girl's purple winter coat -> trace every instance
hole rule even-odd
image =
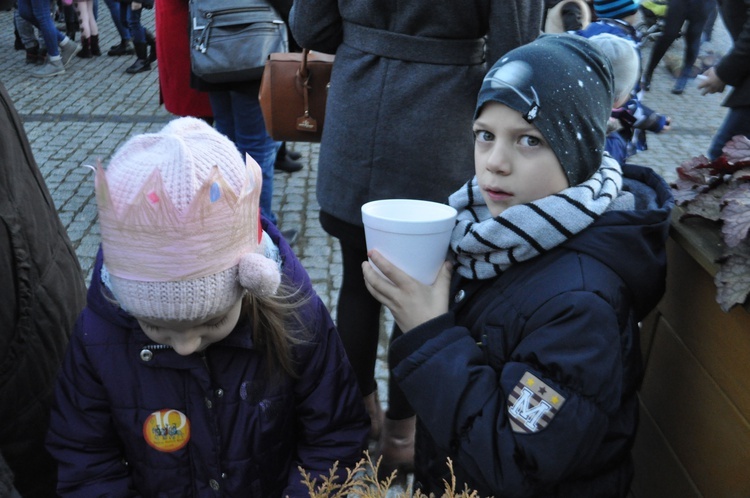
[[[59,378],[47,444],[59,464],[58,492],[61,496],[154,497],[253,497],[310,496],[302,484],[298,465],[313,475],[326,474],[337,460],[340,468],[353,465],[361,458],[370,426],[357,384],[328,311],[312,289],[308,276],[274,226],[264,223],[264,228],[280,247],[284,278],[311,297],[300,311],[311,338],[293,350],[300,379],[285,378],[275,383],[267,382],[265,353],[253,344],[250,320],[244,316],[230,335],[202,352],[183,357],[167,347],[153,344],[140,329],[136,320],[107,298],[99,276],[102,256],[100,251],[86,306],[79,319]]]

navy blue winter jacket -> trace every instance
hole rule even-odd
[[[526,262],[515,264],[494,280],[472,281],[453,276],[450,312],[417,327],[392,343],[388,357],[392,372],[418,416],[416,452],[416,481],[424,491],[440,494],[447,474],[446,457],[452,459],[460,491],[464,482],[484,496],[521,497],[625,497],[633,474],[629,454],[636,430],[638,410],[636,391],[642,376],[638,322],[656,305],[664,290],[666,260],[665,245],[673,203],[670,190],[663,179],[647,168],[625,165],[625,188],[637,196],[635,211],[607,211],[595,223],[557,248]]]
[[[294,351],[300,379],[286,378],[274,384],[267,383],[265,352],[254,347],[249,317],[242,317],[230,336],[208,347],[204,352],[181,357],[170,348],[153,344],[141,330],[136,320],[106,298],[100,280],[101,252],[88,294],[88,303],[78,321],[60,374],[47,442],[50,451],[59,463],[59,495],[75,497],[254,497],[309,496],[297,467],[302,466],[308,473],[326,475],[336,460],[343,466],[351,466],[360,460],[370,426],[353,373],[326,307],[312,289],[309,278],[287,244],[279,241],[278,229],[264,221],[264,228],[281,250],[284,278],[311,296],[301,310],[303,322],[313,337]]]

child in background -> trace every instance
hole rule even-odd
[[[607,33],[591,36],[590,41],[600,49],[608,58],[612,66],[614,82],[614,105],[608,122],[605,149],[622,166],[631,154],[627,142],[619,132],[626,126],[632,126],[635,119],[624,106],[633,98],[632,91],[640,78],[640,61],[637,51],[630,42],[623,38]]]
[[[618,133],[627,144],[627,157],[634,155],[639,151],[648,150],[647,132],[659,133],[668,131],[671,121],[669,117],[654,111],[642,102],[643,93],[639,77],[631,93],[631,99],[622,105],[622,111],[616,116],[621,125]],[[576,33],[582,36],[589,38],[605,33],[620,37],[632,43],[638,54],[639,68],[639,75],[641,70],[641,36],[635,27],[639,19],[638,3],[634,0],[595,0],[593,6],[595,12],[599,19]]]
[[[454,263],[446,263],[434,285],[425,286],[390,264],[378,251],[369,251],[373,263],[363,262],[363,271],[370,293],[389,308],[404,333],[389,349],[389,367],[418,416],[415,485],[424,492],[441,492],[450,456],[460,490],[466,484],[481,496],[625,497],[633,474],[629,454],[635,435],[638,416],[637,390],[642,374],[638,323],[659,301],[665,286],[665,245],[673,203],[669,186],[649,168],[619,164],[604,153],[605,130],[613,102],[613,81],[609,61],[594,45],[580,35],[544,35],[502,57],[487,74],[480,90],[475,115],[475,177],[448,199],[459,212],[450,247]],[[393,283],[381,277],[370,264],[377,266]]]
[[[85,309],[79,318],[59,377],[47,445],[59,464],[58,494],[62,496],[238,496],[309,496],[297,466],[314,476],[326,475],[337,460],[341,471],[360,460],[370,426],[356,381],[327,309],[314,292],[305,271],[275,227],[259,217],[260,167],[248,156],[246,165],[232,142],[199,119],[183,118],[172,121],[159,133],[136,136],[121,147],[106,170],[97,168],[96,187],[102,242]]]

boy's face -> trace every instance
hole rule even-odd
[[[242,298],[228,309],[207,318],[187,321],[181,320],[161,320],[143,319],[136,316],[141,327],[147,337],[159,344],[169,345],[179,354],[184,356],[204,350],[210,345],[227,337],[239,321],[242,303]]]
[[[511,206],[530,202],[561,191],[568,187],[568,181],[556,156],[537,128],[525,120],[520,113],[502,104],[495,102],[488,102],[482,109],[473,126],[475,138],[475,171],[482,195],[491,213],[495,217]]]

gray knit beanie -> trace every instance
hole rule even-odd
[[[614,84],[610,62],[602,52],[584,37],[566,34],[543,34],[535,40],[509,52],[494,64],[485,77],[480,90],[475,115],[475,120],[485,103],[492,101],[504,104],[520,113],[542,133],[560,162],[571,186],[577,185],[588,179],[600,166],[604,149],[607,122],[612,110]]]

